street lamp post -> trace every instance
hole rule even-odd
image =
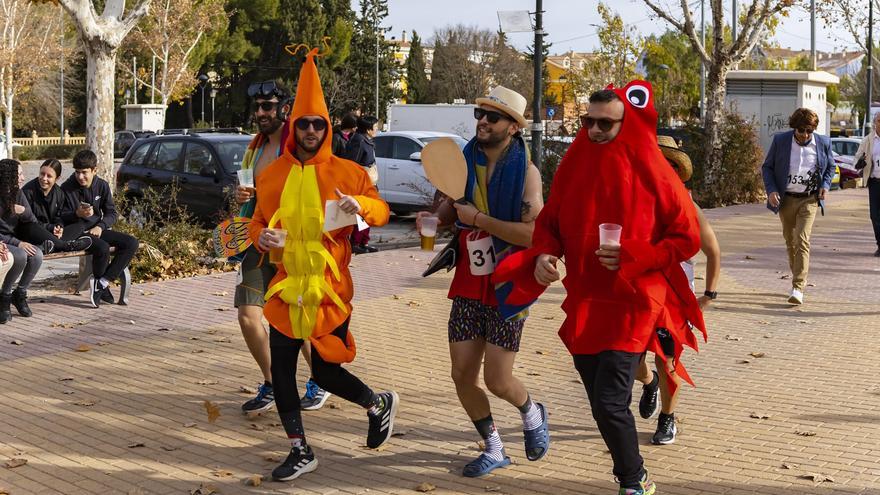
[[[200,89],[201,89],[201,122],[205,122],[205,115],[204,98],[205,94],[204,90],[207,82],[209,78],[206,74],[200,74],[198,77]]]
[[[212,118],[211,123],[211,127],[214,128],[215,126],[215,99],[218,93],[217,89],[212,87],[212,90],[210,91],[211,105],[211,116]]]
[[[541,169],[542,147],[542,133],[543,127],[541,113],[542,102],[543,52],[543,19],[542,0],[536,0],[534,40],[534,80],[533,121],[531,130],[532,150],[531,160],[539,170]]]

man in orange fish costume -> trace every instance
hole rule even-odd
[[[582,128],[558,167],[547,203],[537,219],[531,248],[504,259],[494,274],[495,283],[514,281],[507,303],[522,304],[534,300],[546,287],[559,278],[556,263],[562,257],[567,271],[563,284],[568,292],[562,307],[567,316],[559,332],[584,383],[594,419],[611,454],[620,495],[650,495],[656,492],[640,457],[635,421],[629,408],[632,397],[631,390],[641,356],[648,350],[665,357],[657,329],[665,329],[674,346],[675,373],[692,384],[679,359],[683,345],[698,346],[690,325],[705,333],[702,314],[679,263],[692,257],[701,247],[697,214],[688,193],[659,150],[656,135],[657,116],[649,82],[632,81],[625,88],[600,90],[590,96],[589,113],[582,118]],[[616,224],[622,226],[620,242],[599,243],[599,224]]]
[[[300,73],[295,101],[289,120],[291,129],[281,155],[257,177],[256,187],[258,199],[249,234],[260,253],[283,249],[282,260],[266,294],[264,314],[270,324],[271,369],[277,409],[291,444],[290,456],[271,473],[275,480],[290,481],[317,468],[317,459],[305,439],[296,380],[298,351],[307,338],[312,346],[312,375],[320,387],[366,409],[369,420],[367,446],[376,449],[391,437],[399,399],[395,392],[376,393],[340,365],[354,360],[356,347],[348,325],[352,310],[353,283],[348,267],[351,257],[350,237],[352,225],[324,232],[325,208],[327,201],[338,201],[338,210],[348,214],[360,214],[369,226],[385,225],[389,218],[389,207],[379,196],[365,169],[353,162],[332,155],[329,116],[315,63],[317,48],[308,53]]]

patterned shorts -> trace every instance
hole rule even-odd
[[[518,352],[525,319],[521,319],[517,321],[504,321],[496,307],[487,306],[476,300],[459,297],[454,297],[448,325],[449,343],[459,342],[481,338],[489,343],[514,352]]]

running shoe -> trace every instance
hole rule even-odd
[[[266,411],[272,408],[275,403],[273,386],[267,382],[259,386],[257,394],[254,398],[249,400],[243,404],[241,408],[244,413],[257,413]]]
[[[276,481],[290,481],[295,479],[302,475],[313,471],[317,468],[318,462],[310,446],[306,445],[302,447],[293,447],[285,461],[272,471],[272,478]]]
[[[392,391],[379,394],[383,401],[383,408],[375,412],[371,409],[368,413],[369,427],[367,441],[367,447],[373,449],[378,448],[390,439],[393,431],[393,423],[397,412],[399,401],[398,393]]]
[[[301,399],[301,410],[312,411],[321,409],[324,404],[332,394],[323,389],[311,378],[306,382],[306,392]]]

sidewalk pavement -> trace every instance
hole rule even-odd
[[[352,326],[360,354],[349,368],[375,389],[396,389],[402,404],[391,443],[379,452],[364,449],[367,420],[362,409],[333,396],[321,411],[304,413],[308,438],[320,460],[319,470],[291,483],[264,482],[256,488],[242,482],[253,474],[267,476],[289,449],[275,412],[251,419],[240,414],[239,405],[253,394],[240,391],[256,385],[260,377],[239,333],[232,304],[234,273],[135,286],[130,307],[89,308],[83,296],[51,294],[34,298],[34,318],[17,318],[0,328],[0,463],[25,458],[28,464],[12,468],[0,466],[0,494],[194,493],[249,494],[278,493],[412,493],[420,485],[432,493],[615,494],[610,459],[589,412],[582,385],[556,333],[562,319],[563,288],[555,286],[537,303],[527,324],[515,372],[537,399],[549,407],[553,443],[546,459],[533,463],[524,459],[520,421],[516,409],[493,398],[494,415],[515,464],[483,479],[465,479],[459,474],[464,464],[477,455],[476,433],[457,400],[450,376],[445,326],[450,304],[445,296],[451,275],[419,276],[431,256],[412,248],[356,257],[352,262],[357,294]],[[785,255],[778,219],[758,204],[706,211],[725,251],[719,299],[706,315],[711,337],[698,354],[689,351],[685,359],[698,388],[684,388],[678,412],[679,438],[672,446],[649,445],[656,420],[637,420],[645,463],[658,485],[658,494],[880,494],[880,388],[876,355],[880,354],[880,259],[874,257],[865,190],[833,192],[825,216],[814,227],[811,278],[803,308],[788,306]],[[210,423],[203,401],[216,403],[221,415]],[[299,377],[309,375],[301,363]]]

